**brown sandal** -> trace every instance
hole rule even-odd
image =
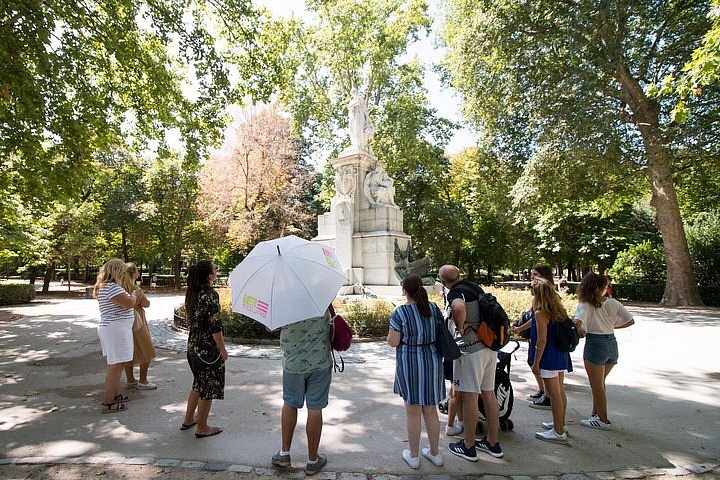
[[[127,411],[128,407],[126,403],[118,402],[107,403],[109,404],[103,403],[101,405],[101,414],[112,413],[117,413]]]

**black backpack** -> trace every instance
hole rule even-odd
[[[491,294],[484,292],[480,286],[472,282],[464,281],[454,289],[458,288],[462,291],[468,292],[468,288],[472,288],[472,293],[478,297],[478,310],[480,324],[475,332],[479,340],[487,347],[495,351],[499,350],[507,344],[509,340],[509,335],[510,321],[508,316],[501,305],[497,301],[496,297]],[[466,304],[471,303],[466,300]]]
[[[564,320],[555,322],[555,343],[559,351],[566,352],[573,352],[579,343],[580,337],[574,322],[569,317]]]
[[[509,340],[510,321],[508,316],[501,305],[497,301],[496,297],[491,294],[482,292],[478,296],[481,323],[476,333],[481,342],[489,348],[495,351],[499,350],[507,344]]]

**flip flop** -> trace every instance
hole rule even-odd
[[[186,424],[181,424],[180,430],[187,430],[196,425],[198,423],[196,422],[192,422],[194,423]]]
[[[212,433],[204,434],[195,433],[195,437],[198,438],[203,438],[213,436],[218,434],[222,432],[222,428],[218,427],[213,427],[211,432]]]

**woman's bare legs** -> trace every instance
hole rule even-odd
[[[565,404],[563,400],[564,392],[564,388],[561,387],[561,377],[556,377],[552,378],[545,378],[543,379],[546,390],[546,395],[551,399],[551,406],[554,428],[555,432],[559,435],[564,434],[565,420],[565,411],[564,413]]]
[[[422,414],[429,443],[430,449],[430,453],[433,455],[438,455],[438,447],[439,441],[440,425],[436,406],[422,406]]]
[[[124,369],[125,363],[120,363],[118,364],[108,365],[104,385],[104,399],[103,403],[107,405],[116,402],[115,398],[119,393],[119,385],[121,376]]]
[[[593,405],[592,414],[598,416],[603,423],[608,421],[607,407],[606,386],[605,379],[614,366],[613,364],[598,365],[585,361],[585,367],[591,388],[593,400]]]
[[[411,453],[411,456],[417,458],[419,454],[419,448],[421,425],[421,419],[423,412],[422,405],[412,405],[405,403],[406,413],[406,425],[408,437],[409,449]]]

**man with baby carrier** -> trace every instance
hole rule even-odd
[[[461,395],[464,424],[464,438],[448,446],[450,452],[469,461],[477,462],[476,448],[496,458],[504,457],[499,441],[499,409],[495,391],[495,374],[497,357],[496,352],[486,346],[473,334],[480,326],[479,295],[484,293],[480,286],[467,280],[461,279],[458,267],[451,265],[443,265],[438,272],[442,283],[449,291],[447,295],[447,316],[453,320],[457,330],[465,339],[459,343],[463,355],[454,362],[453,385],[456,392]],[[481,394],[485,409],[488,435],[481,440],[475,441],[475,435],[478,419],[478,398]]]

